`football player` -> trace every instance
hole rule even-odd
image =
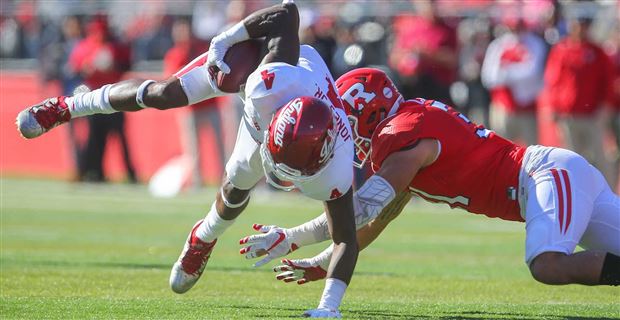
[[[369,159],[374,173],[355,194],[356,220],[360,248],[365,248],[402,209],[411,193],[429,201],[445,203],[454,208],[501,219],[526,223],[525,261],[535,279],[546,284],[620,285],[620,197],[613,193],[600,172],[579,155],[569,150],[538,145],[522,147],[471,121],[467,117],[441,102],[419,98],[405,102],[385,73],[377,69],[363,68],[349,72],[338,79],[336,83],[352,126],[359,166]],[[286,282],[296,281],[300,284],[322,278],[330,253],[329,248],[314,258],[298,260],[283,260],[284,265],[276,267],[277,278]],[[287,236],[282,242],[295,248],[321,240],[328,236],[324,229],[321,217],[293,229],[259,226],[260,231],[278,230]],[[274,242],[268,233],[250,236],[252,242],[264,245]],[[578,243],[585,251],[573,252]],[[278,253],[278,248],[274,248],[273,259]]]
[[[298,35],[299,18],[298,9],[292,1],[286,0],[281,4],[258,11],[214,38],[208,52],[197,58],[168,80],[162,82],[131,80],[104,86],[91,92],[49,99],[19,113],[17,121],[18,129],[25,138],[34,138],[73,118],[98,113],[109,113],[121,111],[136,111],[146,108],[167,109],[188,105],[223,94],[214,83],[214,66],[226,74],[231,71],[224,61],[225,52],[234,44],[248,39],[265,38],[268,50],[257,69],[248,78],[244,87],[245,107],[234,150],[226,166],[226,175],[222,186],[205,218],[197,222],[192,229],[178,260],[173,266],[170,277],[170,286],[175,293],[183,293],[189,290],[201,276],[219,236],[229,227],[248,204],[251,189],[266,175],[268,182],[280,188],[297,188],[307,196],[324,202],[336,253],[318,309],[308,310],[305,315],[313,317],[340,317],[339,306],[354,269],[358,252],[352,203],[352,162],[354,151],[350,127],[331,75],[318,53],[311,46],[300,46]]]

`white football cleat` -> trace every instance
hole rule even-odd
[[[67,105],[65,102],[66,97],[62,96],[58,97],[47,99],[39,104],[30,107],[20,112],[17,117],[16,121],[17,129],[24,138],[31,139],[37,137],[59,125],[69,121],[72,118]]]
[[[171,289],[176,293],[182,294],[191,289],[201,276],[216,243],[217,239],[209,243],[203,241],[195,236],[195,232],[199,226],[204,222],[200,220],[195,225],[189,235],[182,252],[178,260],[173,266],[171,272],[169,281]]]
[[[338,318],[338,319],[342,318],[342,316],[340,312],[336,309],[321,308],[317,308],[317,309],[308,310],[304,312],[303,317],[316,318]]]

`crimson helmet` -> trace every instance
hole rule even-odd
[[[359,68],[346,73],[336,80],[336,86],[341,97],[348,118],[352,128],[357,158],[354,162],[356,166],[361,168],[370,154],[372,134],[379,123],[387,117],[388,113],[399,105],[403,100],[403,98],[389,77],[382,70],[371,68]]]
[[[300,97],[292,100],[276,112],[271,121],[260,150],[264,169],[267,182],[280,189],[290,190],[294,187],[284,185],[274,180],[282,180],[286,182],[298,182],[309,181],[318,175],[326,166],[329,160],[333,157],[336,140],[337,128],[331,108],[321,100],[313,97]]]

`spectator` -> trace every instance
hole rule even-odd
[[[182,110],[180,114],[180,124],[183,154],[189,156],[191,160],[191,185],[192,189],[196,190],[200,188],[204,180],[201,170],[200,141],[200,128],[206,125],[212,128],[215,137],[214,141],[217,148],[220,168],[223,168],[225,161],[225,152],[222,123],[218,104],[227,99],[227,97],[211,99],[200,102]],[[168,76],[178,71],[184,66],[200,55],[208,50],[208,43],[193,38],[189,21],[186,19],[179,19],[174,22],[172,30],[172,34],[174,45],[166,54],[164,60],[164,73]]]
[[[105,84],[121,81],[123,74],[130,68],[130,50],[125,46],[115,40],[110,33],[106,18],[98,15],[87,25],[87,36],[76,45],[69,58],[69,65],[82,76],[87,86],[93,88],[98,88]],[[89,133],[86,147],[78,174],[78,179],[90,181],[101,182],[105,180],[103,165],[103,158],[107,139],[111,133],[116,134],[120,141],[127,173],[127,179],[131,182],[136,182],[136,175],[130,158],[129,149],[124,129],[125,117],[123,113],[116,113],[107,115],[94,115],[89,117]]]
[[[573,18],[569,23],[569,35],[551,48],[544,76],[545,86],[541,100],[552,109],[561,134],[567,147],[583,155],[602,172],[611,183],[609,167],[605,159],[603,146],[604,116],[605,105],[611,101],[613,69],[610,59],[601,48],[589,40],[589,33],[591,22],[590,18]]]
[[[456,77],[457,66],[456,33],[454,29],[442,21],[438,16],[435,1],[423,0],[411,1],[415,7],[417,15],[403,14],[394,18],[393,25],[394,40],[388,64],[398,73],[400,79],[401,91],[406,99],[422,96],[451,103],[449,88]]]
[[[543,86],[543,77],[545,65],[546,51],[546,44],[539,36],[527,29],[524,20],[520,17],[506,17],[503,24],[508,28],[507,32],[491,42],[487,50],[482,67],[482,82],[490,92],[491,99],[490,110],[490,127],[504,137],[529,145],[536,144],[538,139],[536,115],[536,101]]]

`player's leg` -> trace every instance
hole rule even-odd
[[[249,200],[249,192],[264,175],[261,164],[259,146],[251,137],[246,128],[246,124],[242,122],[240,126],[236,144],[230,159],[226,166],[226,176],[222,187],[205,218],[197,222],[191,232],[179,259],[173,266],[170,277],[170,286],[174,292],[183,293],[189,290],[199,279],[207,263],[218,237],[222,235],[234,222],[235,218],[245,209]]]
[[[213,204],[211,209],[204,220],[205,222],[196,232],[197,237],[204,241],[211,241],[219,236],[246,207],[249,200],[249,192],[264,175],[261,163],[259,148],[259,144],[253,140],[247,129],[246,125],[242,119],[238,132],[236,143],[232,155],[225,168],[226,174],[222,187],[216,196],[216,200]]]
[[[599,184],[604,185],[604,189],[595,200],[593,213],[588,226],[584,234],[581,239],[580,246],[589,251],[598,251],[602,253],[602,269],[594,270],[600,272],[599,280],[599,284],[620,285],[620,197],[612,192],[600,171],[591,166],[593,176],[597,177]]]
[[[73,118],[86,116],[94,114],[108,114],[121,111],[136,111],[146,108],[167,109],[180,107],[224,94],[217,89],[205,65],[206,53],[189,64],[172,77],[164,81],[142,80],[134,79],[105,85],[92,91],[84,90],[72,96],[62,96],[47,99],[39,104],[27,108],[18,114],[16,123],[19,131],[26,138],[35,138],[61,124],[68,122]]]
[[[577,253],[573,252],[589,224],[594,207],[594,203],[603,188],[591,173],[590,165],[580,156],[567,150],[555,149],[549,154],[544,171],[535,173],[528,183],[528,200],[526,210],[526,260],[535,279],[546,284],[564,284],[575,283],[589,285],[600,284],[600,277],[606,254],[605,252],[588,250]]]
[[[580,245],[586,250],[569,255],[563,253],[551,252],[544,253],[535,258],[532,265],[535,270],[531,271],[535,277],[540,277],[539,281],[549,284],[561,284],[576,283],[588,285],[620,285],[620,197],[612,193],[608,186],[598,197],[594,203],[593,213],[586,230],[582,236]],[[593,173],[599,176],[602,183],[606,183],[597,169],[593,168]]]

